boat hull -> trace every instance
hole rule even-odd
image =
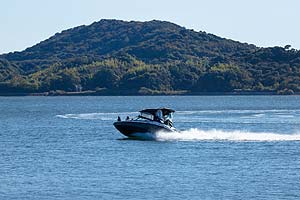
[[[160,123],[158,122],[148,123],[150,122],[134,121],[122,121],[120,122],[115,122],[114,125],[116,128],[118,130],[124,135],[128,137],[139,137],[144,135],[142,134],[155,134],[155,133],[160,131],[167,132],[173,132],[176,130],[175,129],[168,126]]]

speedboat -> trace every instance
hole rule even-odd
[[[140,113],[137,117],[133,118],[129,118],[127,115],[127,117],[123,122],[119,116],[118,120],[113,124],[117,130],[118,130],[124,135],[128,137],[134,138],[137,137],[144,137],[152,136],[157,132],[174,132],[177,130],[173,127],[173,123],[172,121],[174,110],[167,108],[159,108],[155,109],[146,109],[139,111]]]

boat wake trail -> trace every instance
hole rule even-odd
[[[155,140],[160,141],[207,141],[211,140],[216,141],[220,140],[221,141],[260,141],[264,142],[271,141],[269,142],[276,141],[300,141],[300,133],[292,134],[267,133],[261,132],[261,133],[241,131],[235,131],[211,130],[202,130],[193,128],[185,131],[177,132],[158,132],[155,136]]]

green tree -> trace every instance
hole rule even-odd
[[[51,76],[48,80],[49,82],[49,90],[62,90],[70,92],[72,91],[76,91],[76,86],[80,85],[80,77],[78,72],[74,69],[66,69],[62,70],[56,75]]]
[[[92,83],[93,87],[98,87],[111,89],[117,87],[117,84],[120,78],[114,70],[110,68],[102,68],[96,73],[94,75],[92,79]]]

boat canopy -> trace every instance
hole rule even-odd
[[[171,114],[169,113],[174,113],[175,111],[171,109],[167,108],[158,108],[156,109],[145,109],[138,112],[143,113],[148,113],[154,116],[157,112],[159,110],[161,110],[164,117],[165,116]]]

